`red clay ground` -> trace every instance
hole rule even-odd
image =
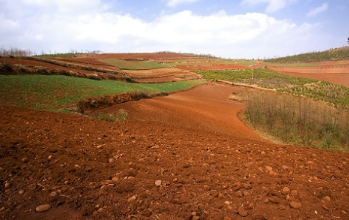
[[[93,77],[101,79],[115,79],[122,80],[128,77],[126,74],[118,68],[108,65],[101,66],[101,65],[92,64],[85,65],[85,63],[74,62],[69,60],[59,59],[60,64],[50,63],[51,59],[47,62],[44,60],[36,60],[28,58],[20,58],[0,57],[0,63],[10,64],[14,67],[18,65],[25,67],[27,71],[23,71],[20,73],[14,71],[10,72],[1,72],[0,74],[38,74],[34,70],[39,67],[43,67],[49,70],[55,70],[55,72],[51,72],[50,74],[61,74],[58,72],[63,70],[67,73],[64,74],[73,75],[78,77],[89,78]],[[96,69],[88,70],[91,67],[97,68],[104,71],[96,71]],[[48,74],[47,72],[41,74]]]
[[[289,75],[293,76],[311,78],[323,81],[326,81],[345,86],[349,88],[349,60],[345,60],[341,61],[330,61],[315,63],[319,66],[309,67],[286,67],[268,66],[268,69]]]
[[[189,91],[171,95],[166,97],[127,103],[104,111],[114,111],[121,107],[129,110],[130,120],[125,123],[110,122],[93,120],[79,115],[70,115],[0,106],[0,142],[1,146],[0,173],[0,219],[226,219],[349,219],[349,154],[290,146],[275,145],[261,139],[237,119],[237,113],[243,108],[243,104],[228,101],[229,92],[240,90],[236,87],[213,84],[201,86]],[[44,212],[35,212],[36,207],[47,203],[51,208]]]
[[[79,69],[70,68],[52,64],[40,61],[24,59],[20,58],[16,58],[0,57],[0,62],[2,63],[17,64],[25,66],[31,66],[33,67],[38,66],[45,67],[51,69],[64,70],[68,71],[72,70],[74,71],[78,71],[81,73],[88,74],[92,72],[90,71]]]
[[[229,101],[228,98],[233,92],[240,92],[242,87],[234,87],[223,84],[211,84],[204,85],[192,90],[175,94],[165,97],[156,97],[149,100],[142,100],[135,102],[129,102],[94,112],[96,114],[99,112],[116,112],[121,108],[130,112],[129,121],[143,121],[161,123],[182,127],[189,129],[206,131],[216,133],[250,139],[263,140],[248,128],[237,116],[244,108],[244,104],[237,102]]]

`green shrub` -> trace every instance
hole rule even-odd
[[[0,63],[0,73],[5,74],[3,73],[7,74],[5,73],[11,73],[13,70],[13,68],[11,64],[7,63]]]

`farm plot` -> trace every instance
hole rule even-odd
[[[53,100],[80,95],[79,99],[96,95],[96,90],[117,92],[122,89],[148,91],[176,91],[205,83],[201,79],[171,83],[146,84],[118,82],[110,80],[83,80],[71,77],[55,76],[1,76],[0,83],[0,109],[1,113],[0,120],[1,157],[0,164],[0,219],[160,219],[282,219],[286,217],[293,219],[349,219],[349,192],[348,188],[349,164],[348,154],[323,150],[272,144],[255,133],[237,117],[243,111],[246,103],[229,100],[230,95],[245,90],[240,87],[212,82],[192,89],[163,97],[159,97],[95,109],[83,115],[30,110],[31,106],[16,105],[15,101],[22,105],[28,99],[30,104],[37,103],[47,97],[49,104],[41,108],[33,107],[41,110],[54,109],[66,103],[54,104]],[[248,70],[212,70],[202,71],[205,78],[238,78],[255,84],[265,73],[267,80],[274,81],[276,73],[264,69],[252,71]],[[170,68],[146,70],[129,70],[132,77],[174,77],[185,71],[178,71]],[[91,116],[101,113],[116,115],[120,112],[128,113],[127,121],[115,122]],[[281,82],[305,84],[302,78],[294,82],[286,75]],[[30,96],[19,101],[14,98],[25,95]],[[131,59],[143,57],[137,53]],[[114,58],[106,54],[104,58]],[[153,55],[147,54],[146,60]],[[165,56],[160,53],[153,56]]]
[[[311,78],[319,80],[326,81],[345,86],[349,88],[349,61],[325,61],[327,62],[322,62],[307,64],[312,66],[306,66],[298,64],[298,66],[291,66],[290,64],[281,66],[280,64],[275,64],[277,65],[271,64],[267,65],[267,68],[271,70],[289,75],[293,76]]]
[[[176,68],[186,70],[228,70],[235,69],[239,70],[243,69],[247,69],[250,68],[244,65],[236,64],[224,64],[216,65],[212,64],[214,65],[182,65],[176,66]]]
[[[198,74],[184,70],[179,69],[175,68],[160,68],[162,69],[142,70],[125,70],[125,72],[131,76],[134,81],[139,82],[165,82],[178,81],[202,78]]]
[[[101,61],[117,67],[121,69],[128,70],[141,70],[152,69],[163,68],[167,68],[169,67],[155,62],[143,61],[131,60],[113,59],[102,59]]]
[[[243,103],[231,102],[227,98],[231,92],[238,92],[239,88],[222,85],[212,84],[166,97],[127,103],[121,106],[129,112],[130,121],[119,123],[101,121],[77,115],[60,114],[1,106],[0,130],[2,141],[0,166],[2,170],[0,174],[3,188],[0,192],[2,209],[0,213],[1,219],[68,219],[122,219],[274,219],[282,219],[286,216],[292,219],[331,219],[334,215],[339,219],[348,219],[349,199],[348,181],[349,161],[347,154],[300,147],[275,145],[261,139],[238,120],[237,115],[243,108]],[[36,212],[43,205],[49,208],[44,212]],[[109,112],[119,112],[120,108],[104,109]]]

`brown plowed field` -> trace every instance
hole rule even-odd
[[[17,64],[25,66],[40,67],[45,67],[51,69],[64,70],[69,71],[71,70],[86,74],[91,73],[91,71],[84,70],[65,67],[58,65],[52,64],[45,62],[34,60],[25,59],[19,58],[13,58],[1,57],[0,60],[1,63],[6,63],[13,64],[11,65]]]
[[[118,68],[106,65],[102,66],[96,66],[98,65],[80,63],[68,61],[61,59],[57,60],[61,63],[61,65],[48,62],[44,60],[36,60],[25,58],[18,58],[0,57],[0,63],[10,64],[13,68],[16,65],[20,65],[27,68],[25,69],[27,70],[20,72],[13,71],[9,72],[2,69],[0,74],[38,74],[33,69],[41,67],[47,68],[49,70],[54,70],[57,72],[50,72],[46,71],[46,73],[40,73],[43,74],[59,74],[58,69],[59,71],[64,70],[68,74],[73,75],[78,77],[89,78],[90,75],[96,76],[100,79],[107,79],[112,78],[122,80],[126,77],[125,73]],[[93,67],[103,70],[103,72],[99,71],[90,70],[86,70],[82,67],[88,68]],[[105,71],[109,73],[105,73]],[[113,72],[111,73],[107,71]]]
[[[108,69],[115,70],[119,70],[121,69],[115,66],[111,65],[110,65],[95,58],[87,58],[81,57],[78,57],[74,58],[66,58],[68,59],[59,58],[55,59],[59,61],[63,61],[65,62],[78,64],[86,66],[92,66],[92,67]]]
[[[228,101],[229,94],[240,88],[216,84],[209,84],[187,91],[165,97],[128,103],[102,110],[106,112],[113,112],[121,108],[128,109],[130,121],[123,123],[100,121],[81,116],[36,111],[11,107],[0,107],[0,142],[1,146],[0,173],[0,219],[226,219],[349,219],[349,154],[290,146],[281,146],[270,143],[260,138],[237,118],[237,114],[244,108],[243,104]],[[36,207],[44,204],[50,204],[49,210],[42,212],[35,212]]]
[[[270,66],[266,67],[269,69],[278,72],[293,76],[311,78],[323,81],[326,81],[345,86],[349,88],[349,64],[347,64],[349,61],[341,61],[342,64],[333,65],[337,61],[333,61],[331,66],[331,61],[328,61],[319,63],[318,62],[319,66],[309,67],[288,67]]]
[[[252,139],[263,140],[253,132],[243,123],[238,118],[238,114],[244,109],[244,104],[228,100],[229,95],[235,92],[240,92],[242,88],[221,84],[210,84],[201,86],[192,90],[179,93],[164,97],[157,97],[150,100],[142,100],[135,102],[129,102],[101,110],[99,111],[108,112],[117,112],[121,107],[131,113],[129,120],[134,121],[147,121],[183,127],[187,129],[200,130],[205,131],[238,137]]]

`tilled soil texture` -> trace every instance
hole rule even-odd
[[[25,66],[38,67],[45,67],[50,69],[54,69],[70,71],[70,70],[77,71],[81,73],[85,73],[86,74],[91,73],[91,71],[79,69],[77,69],[69,67],[64,67],[59,65],[51,64],[49,63],[36,60],[17,58],[16,56],[15,58],[1,57],[0,60],[0,62],[4,63],[8,63],[14,65],[16,64]]]
[[[129,77],[118,68],[106,65],[104,66],[99,66],[92,63],[88,64],[89,65],[84,67],[85,63],[81,63],[69,61],[62,59],[54,59],[50,60],[30,58],[20,58],[16,57],[12,58],[8,57],[0,57],[0,63],[9,64],[13,66],[16,70],[11,71],[1,70],[0,74],[42,74],[47,75],[56,74],[73,76],[85,78],[106,79],[124,80]],[[57,61],[60,63],[53,63]],[[102,69],[97,69],[102,67]]]
[[[243,103],[231,101],[228,99],[231,94],[241,92],[242,87],[234,87],[229,85],[214,83],[201,86],[191,90],[174,94],[164,97],[156,97],[149,100],[144,99],[136,102],[129,102],[96,111],[95,116],[101,112],[115,113],[120,109],[125,109],[129,114],[129,121],[143,121],[161,123],[198,131],[205,131],[243,138],[261,140],[263,140],[250,129],[238,118],[238,114],[245,108]]]
[[[116,70],[120,70],[121,69],[117,67],[98,60],[97,58],[88,57],[75,57],[73,58],[55,58],[55,60],[71,63],[73,63],[98,68],[108,69],[118,71]]]
[[[324,62],[320,63],[319,62],[319,66],[307,67],[286,67],[268,66],[267,68],[271,70],[289,75],[293,76],[309,78],[330,82],[348,87],[349,87],[349,61],[340,61],[344,64],[340,64],[332,65],[336,63],[334,61],[331,65],[331,61]]]
[[[230,125],[222,130],[208,129],[186,125],[188,117],[197,119],[217,127],[210,114],[205,118],[205,109],[188,110],[189,115],[185,117],[182,113],[186,112],[179,99],[197,99],[198,106],[202,107],[206,99],[208,103],[219,92],[222,96],[215,103],[227,103],[226,122],[233,120],[229,115],[236,115],[235,108],[241,108],[241,103],[228,102],[225,96],[227,88],[222,87],[222,92],[215,86],[200,86],[193,90],[166,97],[177,104],[178,110],[173,110],[173,115],[180,116],[177,123],[154,122],[153,120],[133,120],[123,123],[100,121],[77,115],[71,115],[22,109],[11,107],[0,107],[2,113],[0,119],[0,142],[1,146],[0,175],[0,219],[253,219],[349,219],[349,154],[290,146],[275,145],[249,135],[238,134],[239,122],[234,130]],[[148,102],[160,103],[168,100],[155,99]],[[217,110],[217,119],[221,120],[223,112]],[[244,134],[253,134],[253,132],[241,128]],[[232,129],[232,134],[226,134],[227,129]],[[136,112],[130,111],[130,119]],[[205,95],[201,97],[195,96],[200,93]]]

